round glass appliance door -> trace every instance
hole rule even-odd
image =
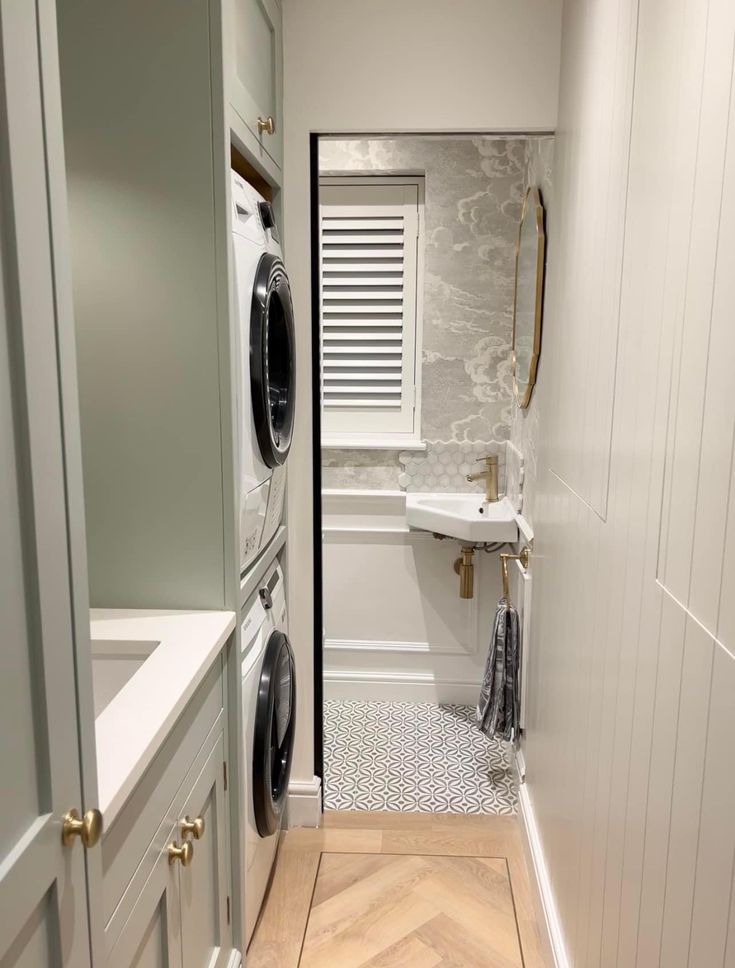
[[[273,631],[270,636],[265,651],[256,701],[253,762],[253,802],[257,831],[263,838],[278,831],[286,803],[294,743],[296,686],[293,650],[287,637],[283,632]]]
[[[293,312],[289,282],[283,263],[276,255],[266,253],[262,256],[256,271],[251,309],[250,348],[251,395],[256,434],[262,457],[268,467],[274,468],[285,463],[290,448],[294,421],[295,385],[295,345]]]

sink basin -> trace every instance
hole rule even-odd
[[[156,641],[148,641],[136,640],[132,641],[93,639],[91,643],[93,698],[95,719],[99,716],[138,671],[160,643]]]
[[[497,502],[487,503],[481,495],[465,494],[426,494],[416,493],[406,495],[406,521],[409,527],[425,530],[468,542],[515,542],[519,538],[515,512],[509,500],[504,497]]]

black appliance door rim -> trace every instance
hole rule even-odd
[[[289,639],[282,631],[276,629],[271,632],[264,652],[256,699],[252,773],[254,814],[257,831],[261,837],[271,836],[279,829],[287,801],[288,785],[292,764],[295,733],[296,697],[295,666],[293,652]],[[286,648],[290,666],[290,715],[283,741],[279,747],[286,761],[274,796],[271,764],[271,752],[276,739],[273,735],[273,717],[275,700],[276,674],[281,651]]]
[[[294,419],[295,387],[295,338],[293,312],[289,282],[284,265],[280,257],[272,253],[264,253],[260,258],[255,274],[251,307],[249,355],[250,359],[251,397],[256,435],[262,459],[269,468],[273,469],[284,464],[290,450]],[[278,300],[283,314],[288,351],[287,425],[285,433],[275,435],[272,422],[269,380],[269,326],[271,302],[275,296]]]

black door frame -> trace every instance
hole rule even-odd
[[[313,727],[314,757],[314,774],[322,780],[322,800],[324,791],[323,784],[324,741],[323,721],[323,607],[322,540],[322,508],[321,497],[322,485],[321,462],[321,381],[319,279],[319,175],[318,157],[320,134],[310,133],[310,235],[311,317],[312,410],[313,562],[313,617],[314,723]]]

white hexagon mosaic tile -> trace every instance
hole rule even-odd
[[[400,452],[399,459],[402,469],[397,480],[401,489],[413,492],[483,492],[485,488],[484,480],[471,483],[466,480],[467,476],[481,470],[480,462],[484,456],[498,454],[499,489],[502,494],[505,490],[506,441],[434,441],[426,440],[426,452]]]

